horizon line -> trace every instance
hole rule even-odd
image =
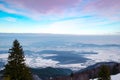
[[[23,33],[25,32],[21,33],[23,32],[19,33],[15,32],[16,33],[12,32],[0,32],[0,34],[44,34],[48,35],[46,34],[51,35],[70,35],[83,36],[120,36],[120,34],[71,34],[67,33],[69,34],[57,33]]]

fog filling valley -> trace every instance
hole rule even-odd
[[[120,62],[120,56],[117,55],[120,55],[120,36],[88,36],[70,35],[66,35],[48,34],[0,34],[0,69],[3,69],[5,64],[6,64],[8,55],[8,51],[12,46],[12,42],[16,39],[20,42],[23,48],[26,60],[26,64],[31,67],[37,68],[50,67],[55,67],[68,68],[74,70],[78,70],[94,64],[98,62],[109,62],[111,61]]]

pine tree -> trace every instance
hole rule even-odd
[[[110,76],[110,72],[109,68],[105,65],[102,65],[99,71],[98,76],[98,80],[111,80]]]
[[[5,74],[4,75],[8,78],[10,79],[8,80],[32,80],[32,75],[29,69],[26,65],[25,62],[24,53],[22,47],[18,41],[16,39],[13,43],[13,45],[11,49],[9,49],[9,53],[10,53],[8,58],[8,62],[5,66]]]

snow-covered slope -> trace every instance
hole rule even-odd
[[[111,77],[111,80],[120,80],[120,73],[116,75],[112,75]],[[96,80],[98,79],[93,79]],[[91,78],[90,80],[92,80]]]
[[[112,75],[111,78],[113,80],[120,80],[120,73],[116,75]]]

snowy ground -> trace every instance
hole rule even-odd
[[[120,73],[116,75],[114,75],[110,78],[112,78],[112,80],[120,80]]]
[[[112,75],[111,77],[111,80],[120,80],[120,73],[116,75]],[[93,79],[96,80],[98,79]],[[91,78],[90,80],[92,80]]]

